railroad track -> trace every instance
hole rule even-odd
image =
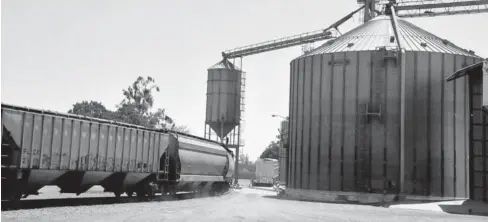
[[[21,200],[18,208],[15,209],[8,205],[8,202],[2,201],[1,210],[4,211],[20,210],[33,209],[55,207],[82,206],[99,205],[114,204],[135,203],[150,202],[171,201],[175,201],[189,199],[207,197],[211,195],[204,193],[178,193],[174,196],[164,195],[157,195],[150,199],[146,198],[142,199],[137,197],[127,197],[127,196],[116,198],[118,197],[94,197],[78,198],[80,197],[72,198],[63,198],[41,199],[35,199]],[[219,196],[224,195],[232,191],[230,190],[221,194],[217,194],[214,196]]]

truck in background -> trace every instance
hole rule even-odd
[[[279,161],[276,159],[266,158],[264,159],[258,159],[255,163],[256,168],[255,172],[255,176],[251,183],[252,186],[267,186],[272,187],[276,181],[278,177],[279,173]]]

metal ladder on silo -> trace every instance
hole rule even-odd
[[[386,48],[377,48],[375,53],[373,63],[372,61],[373,68],[372,79],[373,77],[372,86],[372,100],[368,103],[364,104],[364,114],[360,120],[359,124],[359,145],[358,143],[359,149],[358,157],[359,161],[358,178],[358,188],[364,192],[370,192],[371,188],[368,183],[371,179],[370,152],[365,142],[366,137],[365,133],[366,125],[371,123],[374,117],[382,124],[382,97],[384,94],[385,79],[384,78],[384,66],[385,60],[390,58],[391,56],[389,52]]]
[[[244,131],[244,127],[243,127],[245,120],[245,95],[246,77],[246,73],[243,71],[241,71],[241,77],[240,82],[241,86],[240,91],[241,95],[240,102],[240,122],[241,120],[239,127],[239,136],[240,140],[238,145],[242,147],[245,145],[244,138],[243,140],[242,135]]]

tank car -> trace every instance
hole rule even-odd
[[[140,197],[151,197],[157,193],[172,194],[181,191],[216,193],[225,191],[230,187],[229,182],[232,178],[234,166],[234,154],[224,145],[217,142],[186,134],[164,130],[156,130],[128,124],[76,115],[59,113],[4,104],[2,103],[1,109],[2,121],[2,202],[6,201],[14,207],[22,197],[38,194],[38,190],[47,185],[55,185],[60,187],[62,193],[75,193],[79,195],[96,185],[103,186],[106,192],[112,192],[118,197],[125,192],[129,197],[135,193]]]

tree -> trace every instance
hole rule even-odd
[[[117,116],[125,122],[144,126],[150,128],[160,129],[169,128],[174,124],[171,118],[166,113],[164,109],[159,109],[153,113],[149,111],[153,108],[154,100],[153,91],[159,92],[159,86],[155,84],[155,79],[149,76],[146,78],[139,76],[134,83],[131,84],[127,89],[123,91],[124,98],[119,106],[117,112]]]
[[[78,102],[73,105],[73,108],[68,111],[68,113],[86,116],[97,118],[106,119],[111,119],[113,113],[105,107],[102,103],[95,101],[81,101],[83,102]]]
[[[70,113],[87,116],[111,120],[142,126],[154,129],[172,129],[180,132],[189,133],[187,126],[176,126],[172,118],[167,115],[164,109],[158,109],[154,112],[149,111],[153,108],[154,102],[153,92],[159,92],[159,86],[156,85],[154,78],[149,76],[146,78],[140,76],[127,88],[122,91],[124,98],[118,106],[115,112],[108,110],[102,103],[94,101],[84,101],[74,104],[72,109],[67,112]]]
[[[261,159],[267,158],[278,159],[279,157],[279,142],[275,141],[272,141],[268,146],[263,152],[260,156]]]
[[[282,135],[287,133],[285,129],[285,132],[282,132],[280,128],[278,129],[278,133],[275,139],[277,140],[271,142],[268,146],[263,152],[260,156],[261,159],[265,158],[269,158],[278,159],[279,157],[280,142],[281,143],[285,143],[288,141],[284,141],[286,135]],[[287,117],[286,116],[285,121],[289,121],[289,117]],[[282,144],[285,146],[286,148],[286,144]]]
[[[190,131],[186,125],[179,125],[181,126],[176,126],[171,129],[178,132],[186,133],[189,134],[190,132]]]
[[[159,87],[155,84],[155,80],[149,76],[146,79],[140,75],[133,84],[126,89],[128,90],[123,90],[123,94],[125,97],[122,102],[122,104],[134,104],[139,113],[142,115],[148,114],[149,110],[153,107],[154,99],[153,94],[153,90],[159,91]]]

